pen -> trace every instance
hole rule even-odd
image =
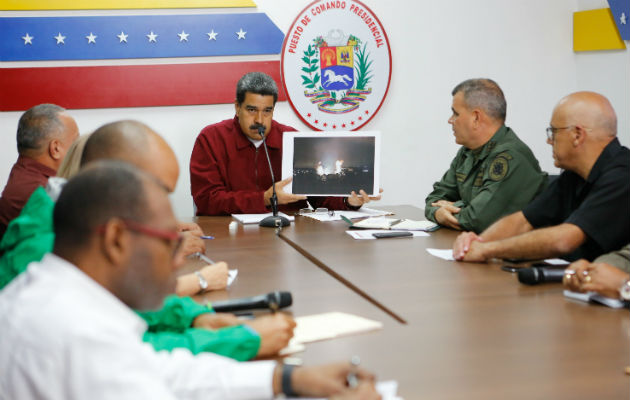
[[[353,224],[353,223],[350,219],[343,215],[341,215],[341,217],[344,221],[352,226]]]
[[[360,359],[357,355],[351,357],[350,364],[351,362],[351,367],[346,379],[347,383],[350,388],[354,388],[358,386],[358,383],[357,370],[360,363]]]
[[[201,260],[209,264],[215,264],[215,262],[204,254],[199,252],[198,252],[194,254]]]
[[[214,239],[214,236],[203,235],[202,234],[201,239],[205,239],[210,240]]]

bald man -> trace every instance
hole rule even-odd
[[[20,118],[16,135],[17,141],[18,159],[13,166],[7,183],[0,198],[0,239],[4,234],[10,221],[17,217],[34,190],[39,186],[45,186],[49,177],[54,176],[70,146],[79,137],[77,123],[63,108],[53,104],[40,104],[26,111]]]
[[[175,155],[173,151],[163,138],[147,126],[136,121],[120,121],[104,125],[92,134],[86,143],[81,160],[81,167],[94,160],[107,159],[114,159],[127,162],[158,178],[168,192],[172,193],[175,189],[179,175],[179,166]],[[202,238],[203,232],[196,223],[179,221],[178,226],[179,231],[184,235],[183,249],[185,256],[198,252],[205,253],[205,244]]]
[[[547,143],[552,146],[555,166],[564,170],[557,180],[521,211],[509,215],[499,220],[479,235],[468,231],[459,235],[453,246],[453,256],[460,261],[482,262],[493,258],[530,259],[542,259],[552,257],[562,257],[571,261],[582,258],[590,261],[603,254],[619,249],[630,241],[630,150],[620,145],[617,136],[617,119],[614,109],[604,96],[591,92],[576,92],[561,99],[554,109],[547,133]]]

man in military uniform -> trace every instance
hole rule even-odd
[[[442,179],[434,184],[434,190],[426,199],[425,215],[430,220],[452,229],[480,232],[501,217],[521,209],[546,187],[547,175],[541,171],[537,160],[527,145],[520,140],[512,130],[504,125],[506,114],[506,102],[501,88],[491,79],[470,79],[459,84],[453,89],[452,114],[448,121],[452,126],[456,142],[462,146]]]

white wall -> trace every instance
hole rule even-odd
[[[389,94],[379,113],[364,129],[381,130],[383,139],[381,183],[385,191],[382,204],[412,204],[421,206],[434,181],[441,177],[457,150],[447,120],[450,114],[451,90],[458,82],[471,77],[489,77],[496,80],[504,89],[508,102],[508,123],[533,150],[544,169],[555,172],[544,130],[548,123],[553,106],[562,96],[577,90],[587,89],[601,92],[610,98],[619,115],[621,141],[630,146],[629,110],[630,76],[630,51],[578,54],[572,52],[572,13],[577,10],[602,7],[592,1],[560,0],[461,0],[443,1],[363,0],[379,18],[386,29],[392,47],[393,71]],[[146,108],[72,110],[82,132],[89,132],[106,122],[118,119],[134,118],[147,123],[163,135],[173,147],[179,159],[181,174],[177,188],[172,197],[177,214],[183,217],[192,215],[192,201],[189,190],[188,162],[195,137],[203,126],[233,116],[233,105]],[[20,113],[0,112],[0,184],[5,182],[17,154],[15,148],[15,131]],[[310,0],[256,0],[260,11],[265,11],[284,32]],[[275,119],[300,129],[306,129],[286,103],[277,104]]]

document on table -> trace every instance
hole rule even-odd
[[[294,336],[290,341],[288,346],[280,351],[280,355],[291,354],[303,350],[306,343],[324,340],[381,329],[383,325],[381,322],[342,312],[330,312],[295,318],[296,326],[294,330]]]
[[[386,229],[393,230],[416,231],[430,231],[435,229],[438,225],[432,222],[423,220],[421,221],[406,219],[400,219],[381,217],[372,217],[360,221],[351,225],[352,229]]]
[[[227,285],[228,287],[233,283],[236,278],[238,274],[238,270],[236,269],[229,269],[228,272],[228,276]]]
[[[373,235],[373,233],[388,233],[392,230],[381,230],[378,229],[374,230],[349,230],[345,232],[352,237],[357,240],[368,240],[377,239]],[[421,231],[410,231],[414,237],[430,236],[428,233]]]
[[[353,219],[378,216],[393,215],[393,212],[387,211],[372,209],[366,207],[362,207],[361,209],[357,211],[335,210],[333,215],[324,212],[318,213],[301,214],[304,216],[323,222],[338,221],[342,219],[341,216],[343,216],[349,219]]]
[[[257,224],[263,219],[274,214],[270,213],[267,213],[265,214],[232,214],[232,217],[239,222],[243,224]],[[290,221],[294,221],[296,217],[290,216],[284,213],[280,212],[277,215],[285,217]]]
[[[443,259],[449,261],[453,261],[455,260],[452,254],[452,249],[441,249],[427,248],[426,250],[432,255]]]
[[[398,382],[394,380],[384,381],[376,382],[375,386],[377,391],[381,396],[383,400],[402,400],[402,398],[397,396]],[[303,398],[298,399],[304,400],[323,400],[325,399]],[[290,398],[290,397],[285,400],[299,400],[296,398]]]
[[[590,292],[582,293],[565,290],[564,289],[563,293],[565,297],[571,299],[578,300],[589,303],[596,303],[604,305],[611,308],[618,309],[622,308],[627,307],[627,303],[623,301],[616,299],[611,298],[600,295],[595,292]]]
[[[564,265],[568,265],[571,264],[567,261],[563,259],[557,258],[554,258],[550,259],[545,259],[544,262],[551,265],[556,265],[560,266]]]

